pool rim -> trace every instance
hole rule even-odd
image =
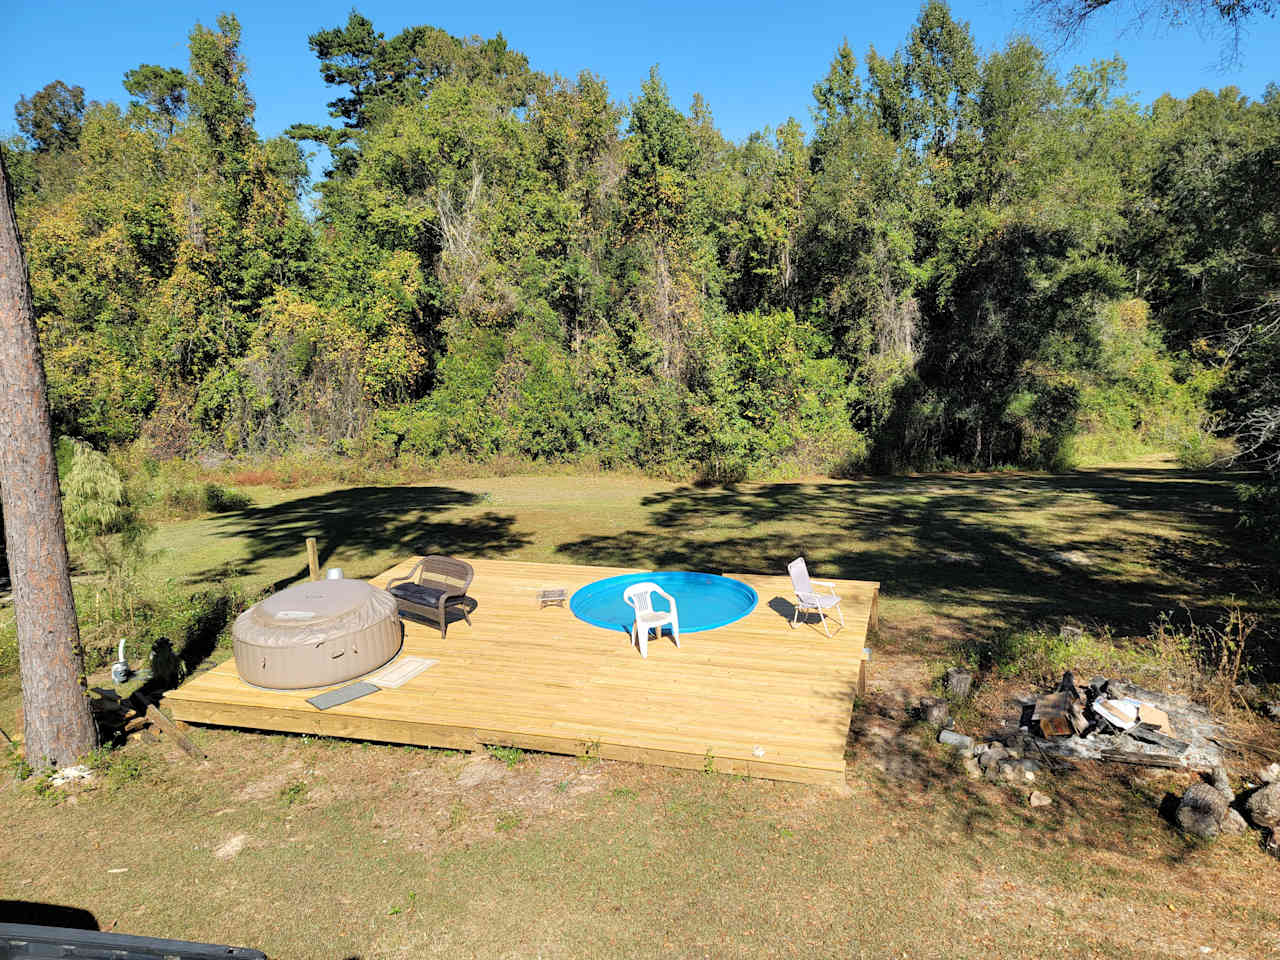
[[[608,622],[584,616],[575,604],[585,590],[613,581],[627,581],[634,583],[653,581],[678,598],[677,592],[656,578],[667,576],[689,576],[707,578],[724,581],[749,594],[750,602],[743,611],[730,618],[687,628],[682,621],[680,628],[680,635],[705,632],[730,625],[744,619],[756,610],[760,602],[759,593],[750,585],[739,579],[723,575],[690,570],[669,569],[636,573],[617,574],[592,581],[576,589],[569,599],[569,611],[581,622],[606,630],[628,632],[631,624],[621,624],[616,621]]]

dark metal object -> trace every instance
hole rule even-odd
[[[266,954],[255,949],[167,939],[23,924],[0,923],[0,956],[7,958],[43,957],[86,958],[110,958],[114,960],[231,960],[267,960]]]

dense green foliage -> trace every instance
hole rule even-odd
[[[259,139],[234,16],[190,32],[187,70],[144,64],[124,75],[130,104],[85,104],[83,92],[58,80],[17,105],[21,136],[4,146],[16,185],[57,426],[101,446],[146,439],[159,453],[276,452],[301,445],[375,457],[507,456],[618,465],[731,480],[787,467],[818,471],[1065,465],[1077,458],[1170,447],[1205,460],[1211,411],[1229,429],[1278,404],[1275,368],[1280,92],[1253,103],[1233,89],[1142,106],[1125,97],[1123,64],[1105,61],[1056,77],[1040,49],[1020,38],[985,57],[942,2],[928,2],[899,50],[858,60],[845,42],[814,89],[812,136],[791,118],[736,145],[722,137],[701,97],[681,112],[654,68],[635,100],[620,106],[597,76],[542,76],[502,39],[458,38],[426,25],[386,38],[361,14],[312,36],[337,126],[295,125],[288,138]],[[310,210],[303,205],[305,142],[324,144],[334,159]],[[1277,436],[1255,422],[1258,455],[1274,456]]]

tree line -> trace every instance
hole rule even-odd
[[[1059,76],[1037,45],[1019,37],[986,54],[943,2],[931,0],[893,53],[840,44],[813,90],[811,134],[790,117],[735,144],[718,132],[708,103],[674,104],[656,66],[630,103],[618,103],[597,75],[545,76],[501,38],[460,37],[423,25],[386,37],[361,13],[308,39],[332,91],[331,125],[296,125],[272,140],[258,137],[236,18],[192,28],[186,68],[142,64],[123,76],[128,103],[86,103],[82,89],[59,79],[16,104],[19,135],[3,144],[23,230],[56,430],[104,447],[142,441],[162,454],[278,452],[304,445],[355,456],[580,461],[731,480],[787,469],[837,473],[935,468],[1062,467],[1086,457],[1164,448],[1207,463],[1228,433],[1255,459],[1278,467],[1280,394],[1275,357],[1280,311],[1280,88],[1254,101],[1232,87],[1139,104],[1126,93],[1123,62],[1099,61]],[[306,149],[328,148],[331,166],[309,195]]]

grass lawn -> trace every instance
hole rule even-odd
[[[318,536],[323,564],[366,578],[415,551],[537,560],[774,573],[802,552],[815,575],[882,581],[881,630],[871,696],[854,708],[847,795],[795,785],[553,756],[471,757],[427,750],[207,729],[192,732],[214,760],[198,766],[167,743],[133,742],[112,754],[89,787],[53,792],[2,778],[0,808],[16,841],[0,847],[0,910],[10,920],[18,902],[81,907],[106,929],[258,946],[274,957],[1050,957],[1069,953],[1089,957],[1280,956],[1280,867],[1249,837],[1199,845],[1180,837],[1163,818],[1189,776],[1092,767],[1038,784],[1055,802],[1033,811],[1022,791],[970,781],[901,709],[903,699],[922,693],[955,636],[1071,616],[1140,635],[1159,612],[1184,605],[1203,618],[1234,597],[1267,620],[1262,642],[1275,643],[1275,595],[1259,591],[1268,561],[1230,527],[1230,477],[1182,473],[1153,460],[1055,477],[1013,474],[774,484],[702,489],[631,477],[511,477],[405,486],[248,491],[255,504],[241,511],[161,526],[154,539],[162,573],[196,589],[232,577],[254,593],[304,576],[303,538]],[[0,726],[13,714],[14,679],[0,703]]]
[[[922,616],[950,618],[973,629],[1072,615],[1140,633],[1161,612],[1185,604],[1200,611],[1219,608],[1232,596],[1263,610],[1275,610],[1257,591],[1259,571],[1269,560],[1231,528],[1232,476],[1184,473],[1156,458],[1143,462],[1058,476],[1019,474],[933,476],[880,480],[758,484],[703,489],[634,477],[508,477],[397,487],[352,487],[287,490],[248,488],[255,505],[225,514],[161,526],[152,542],[165,572],[196,587],[235,577],[252,593],[285,585],[307,575],[303,539],[317,536],[322,566],[342,566],[349,576],[370,577],[415,552],[435,552],[539,561],[780,574],[793,556],[805,554],[814,575],[882,581],[884,612],[893,620]]]

